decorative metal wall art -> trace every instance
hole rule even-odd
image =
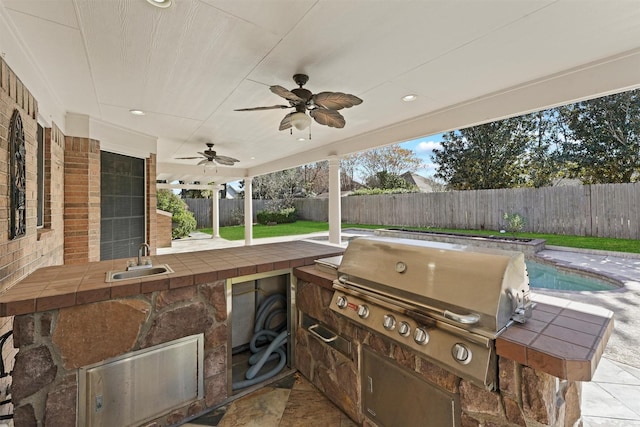
[[[11,205],[10,224],[10,238],[15,239],[26,235],[26,155],[24,131],[20,114],[16,108],[13,113],[10,124],[9,131],[10,161],[11,187],[11,192],[10,201]]]

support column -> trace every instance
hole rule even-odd
[[[215,185],[212,188],[212,238],[220,238],[219,229],[220,228],[219,221],[219,199],[221,186]]]
[[[244,194],[244,215],[245,233],[244,231],[245,239],[245,245],[248,246],[252,245],[253,232],[252,227],[253,222],[252,219],[253,215],[252,202],[252,177],[245,177]]]
[[[101,172],[101,165],[100,142],[89,138],[67,136],[65,140],[64,159],[64,264],[81,264],[100,260],[101,206],[101,186],[100,182]]]
[[[341,202],[340,169],[340,161],[339,157],[334,155],[329,158],[329,195],[328,208],[329,230],[329,242],[333,244],[341,244]]]

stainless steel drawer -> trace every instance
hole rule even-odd
[[[319,340],[325,344],[337,350],[351,359],[351,342],[317,320],[303,313],[302,318],[302,327]]]

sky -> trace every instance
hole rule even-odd
[[[427,177],[431,177],[434,175],[436,166],[431,159],[433,149],[441,147],[442,134],[438,134],[410,141],[400,144],[400,147],[414,151],[416,154],[422,161],[425,167],[416,171],[420,175]]]

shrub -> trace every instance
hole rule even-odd
[[[172,215],[172,221],[176,223],[176,225],[172,230],[172,238],[176,238],[187,237],[190,233],[196,229],[197,222],[192,212],[185,210]]]
[[[395,194],[416,193],[420,191],[414,187],[409,189],[405,188],[383,189],[379,188],[361,189],[356,190],[349,194],[350,196],[367,195]]]
[[[197,223],[193,213],[189,212],[186,204],[179,196],[168,190],[159,190],[157,193],[157,208],[168,212],[172,213],[172,221],[174,224],[172,231],[172,239],[187,237],[190,233],[196,229]]]
[[[258,223],[265,225],[271,223],[292,223],[296,222],[297,218],[297,213],[295,208],[291,207],[292,208],[287,208],[281,209],[277,211],[265,210],[257,213],[257,219]]]
[[[515,236],[516,233],[522,231],[526,225],[527,221],[525,217],[517,213],[513,213],[509,214],[510,213],[504,212],[503,218],[507,223],[506,229],[513,235]]]

